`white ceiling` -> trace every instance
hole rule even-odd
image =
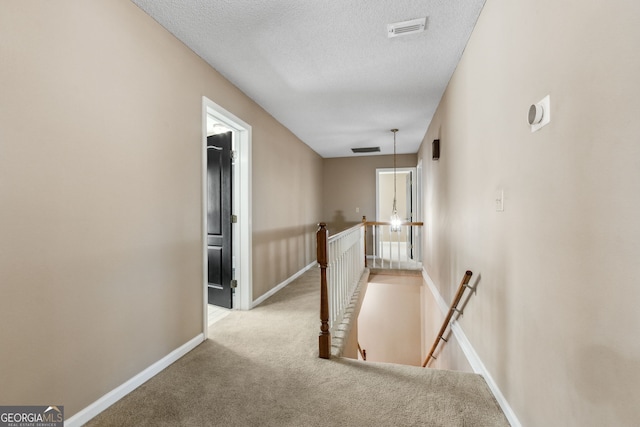
[[[398,128],[397,153],[416,153],[445,88],[460,58],[485,0],[156,0],[131,0],[255,101],[324,158],[352,156],[351,147],[381,146],[381,154],[391,154],[393,150],[392,128]],[[387,38],[387,24],[427,16],[427,30],[422,33],[392,38]]]

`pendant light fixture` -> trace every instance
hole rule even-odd
[[[394,144],[393,158],[394,168],[393,176],[394,174],[394,192],[392,213],[390,221],[391,223],[391,231],[399,231],[402,222],[397,212],[397,201],[396,197],[397,187],[397,176],[396,153],[396,134],[398,131],[398,129],[390,129],[393,134]]]

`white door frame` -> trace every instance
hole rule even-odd
[[[411,214],[416,222],[416,208],[418,201],[418,196],[420,185],[417,179],[417,167],[397,167],[395,172],[412,172],[412,189],[411,187],[412,195],[412,210]],[[394,172],[394,168],[376,168],[376,221],[389,221],[390,218],[380,218],[380,193],[379,182],[381,174],[388,174]],[[419,250],[418,252],[414,252],[414,259],[421,262],[421,254]],[[377,247],[379,238],[376,234],[376,240],[373,244]],[[414,240],[416,236],[419,229],[414,228]]]
[[[206,148],[207,142],[207,118],[210,116],[232,130],[235,156],[232,181],[233,191],[232,211],[238,218],[238,222],[233,224],[232,241],[235,275],[238,284],[234,296],[234,308],[244,310],[252,309],[252,243],[251,198],[251,157],[252,127],[208,98],[203,97],[202,120],[203,131],[202,146],[202,231],[203,246],[202,250],[203,262],[203,294],[204,332],[206,337],[208,332],[208,315],[207,292],[208,265],[207,242],[205,234],[207,227],[207,178],[206,174],[207,162]]]
[[[376,221],[387,221],[390,219],[381,219],[379,205],[380,207],[379,192],[379,177],[381,173],[393,173],[394,168],[376,168]],[[415,205],[417,188],[416,181],[416,167],[397,167],[395,170],[398,172],[413,172],[414,179],[412,185],[412,192],[413,196],[414,206],[412,206],[413,213],[415,216]]]
[[[423,202],[422,187],[423,172],[422,157],[418,162],[416,169],[416,175],[414,185],[416,189],[416,200],[415,213],[416,213],[414,221],[419,222],[423,222],[423,209],[422,200]],[[416,248],[415,254],[417,260],[422,261],[422,250],[423,252],[422,244],[425,227],[424,224],[419,233],[418,232],[416,236],[417,242],[415,246]]]

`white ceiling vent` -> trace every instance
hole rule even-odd
[[[395,23],[391,24],[387,24],[388,37],[390,38],[422,32],[425,30],[427,17],[412,20]]]

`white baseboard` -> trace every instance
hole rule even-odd
[[[481,375],[485,380],[491,391],[506,417],[512,427],[522,427],[515,413],[509,404],[475,350],[460,325],[457,321],[453,321],[451,325],[451,329],[458,343],[474,372]],[[425,268],[423,268],[423,277],[434,297],[442,313],[446,316],[450,308],[445,301],[439,292],[435,284],[428,274]]]
[[[290,277],[255,300],[254,300],[250,308],[254,308],[279,291],[285,287],[317,264],[318,262],[314,261]]]
[[[141,372],[113,390],[109,392],[97,400],[68,419],[63,422],[66,427],[80,427],[147,381],[183,356],[204,341],[204,334],[201,333],[189,341],[173,351]]]

